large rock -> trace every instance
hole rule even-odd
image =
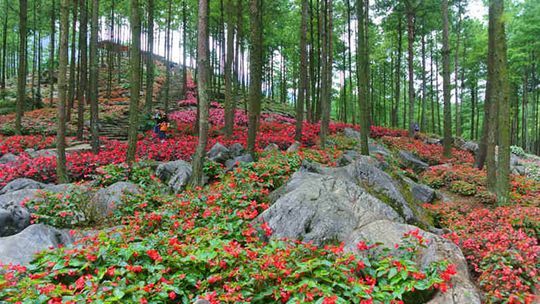
[[[286,152],[290,153],[293,152],[297,152],[300,148],[301,147],[301,143],[297,141],[296,141],[290,145],[287,149]]]
[[[28,189],[43,189],[47,186],[46,185],[40,182],[35,181],[31,179],[25,178],[19,178],[10,182],[0,190],[0,195],[19,190]]]
[[[72,240],[68,232],[59,230],[42,224],[38,224],[36,225],[31,225],[18,234],[0,238],[0,264],[11,264],[28,265],[34,258],[35,254],[45,250],[63,245],[71,244]]]
[[[272,143],[268,144],[265,148],[264,151],[268,152],[279,151],[280,149],[278,145],[274,143]]]
[[[28,155],[30,158],[47,157],[56,157],[57,155],[57,153],[55,149],[49,149],[37,150],[37,151],[33,149],[26,149],[25,151]]]
[[[31,214],[23,205],[24,202],[31,200],[39,200],[42,190],[36,189],[23,189],[15,191],[0,195],[0,236],[9,236],[18,233],[30,225]]]
[[[159,178],[168,185],[170,189],[176,193],[178,193],[183,190],[188,183],[190,178],[192,174],[192,168],[191,164],[181,160],[170,162],[160,164],[157,168],[156,173]]]
[[[399,153],[400,161],[401,163],[404,167],[413,169],[417,173],[425,171],[429,166],[428,164],[424,162],[419,159],[414,155],[411,153],[407,151],[400,150]]]
[[[236,157],[233,159],[227,160],[225,164],[225,166],[227,170],[231,170],[240,164],[252,163],[254,160],[251,154],[244,154],[244,155]]]
[[[354,183],[338,177],[328,176],[315,173],[299,171],[295,173],[281,191],[281,197],[268,209],[261,214],[257,220],[266,222],[273,231],[273,237],[282,238],[290,238],[312,242],[319,245],[336,240],[344,240],[356,229],[376,220],[385,219],[402,222],[404,221],[400,215],[390,207]]]
[[[445,260],[457,267],[457,273],[452,280],[452,286],[447,293],[436,293],[432,299],[427,303],[432,304],[481,304],[480,295],[471,280],[468,271],[468,267],[465,258],[458,246],[450,241],[431,233],[419,229],[419,234],[428,241],[428,246],[420,250],[417,262],[420,269],[424,269],[431,263]],[[417,227],[400,223],[384,220],[379,220],[364,226],[353,232],[345,242],[345,250],[361,255],[366,253],[359,252],[356,246],[360,241],[366,241],[372,243],[382,243],[383,247],[394,248],[394,244],[401,244],[405,233],[418,229]]]
[[[207,156],[209,160],[220,163],[224,163],[230,158],[231,154],[230,150],[219,142],[218,142],[208,151]]]
[[[355,130],[351,128],[346,128],[343,130],[343,134],[347,137],[359,140],[361,138],[361,134],[360,132]]]
[[[140,188],[136,185],[132,183],[126,182],[118,182],[113,184],[108,187],[98,190],[94,195],[91,200],[92,211],[97,218],[105,218],[112,214],[112,213],[117,207],[123,203],[123,198],[127,195],[135,195],[141,192]]]
[[[474,154],[476,154],[477,153],[479,149],[479,145],[475,142],[471,141],[466,141],[468,142],[463,143],[461,147],[459,147],[463,150],[468,151]]]
[[[436,193],[435,190],[428,186],[421,184],[415,182],[408,178],[404,178],[404,180],[407,184],[408,185],[412,195],[415,200],[421,203],[430,203],[434,201],[436,197]]]
[[[238,143],[234,143],[229,147],[229,151],[230,151],[232,157],[236,157],[241,156],[243,155],[245,150],[242,144]]]
[[[14,162],[18,160],[18,156],[15,155],[11,153],[9,153],[2,155],[0,158],[0,164],[6,164]]]
[[[361,154],[357,151],[353,150],[346,150],[342,155],[337,161],[338,166],[344,166],[348,165],[352,163],[356,160],[360,158],[361,158]]]

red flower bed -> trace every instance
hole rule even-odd
[[[476,208],[459,203],[450,203],[436,206],[430,205],[425,206],[436,212],[442,219],[442,224],[456,232],[446,236],[455,242],[461,247],[475,274],[481,287],[485,291],[490,303],[533,303],[534,299],[533,290],[534,286],[540,282],[540,246],[538,242],[538,235],[540,219],[540,208],[534,207],[521,207],[517,206],[499,207],[494,209]]]
[[[26,136],[13,136],[2,138],[0,145],[0,155],[8,153],[18,154],[29,148],[36,149],[34,150],[49,148],[55,146],[55,137],[53,136],[30,135]]]
[[[409,151],[415,154],[423,160],[427,162],[431,165],[434,165],[446,163],[474,163],[474,156],[469,152],[452,148],[452,158],[448,159],[443,156],[443,146],[435,144],[428,144],[420,140],[407,137],[397,137],[383,136],[382,139],[384,143],[396,149]]]

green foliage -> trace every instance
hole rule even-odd
[[[476,194],[477,190],[475,186],[465,181],[461,181],[457,180],[459,181],[453,181],[450,185],[450,191],[459,194],[466,196],[472,196]]]

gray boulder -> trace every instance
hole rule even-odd
[[[94,195],[91,200],[91,205],[92,213],[99,219],[105,218],[109,216],[117,207],[123,203],[123,199],[127,194],[136,195],[140,193],[141,189],[136,185],[132,183],[126,182],[118,182],[105,188],[103,188],[97,191]]]
[[[361,134],[360,132],[355,130],[351,128],[346,128],[343,130],[343,134],[347,137],[360,140]]]
[[[385,157],[390,155],[390,151],[383,146],[378,144],[374,142],[368,144],[370,154],[377,154],[381,155]]]
[[[0,264],[9,264],[28,265],[34,258],[35,254],[48,249],[58,247],[61,245],[68,245],[72,243],[72,239],[67,231],[63,231],[41,224],[36,224],[28,227],[18,234],[6,237],[0,237]]]
[[[11,153],[8,153],[3,155],[0,158],[0,164],[6,164],[17,161],[19,157]]]
[[[425,141],[425,143],[429,144],[442,145],[442,139],[436,138],[427,138]]]
[[[29,156],[30,158],[47,157],[56,157],[57,155],[57,153],[55,149],[49,149],[37,150],[37,151],[33,149],[26,149],[25,151]]]
[[[251,155],[252,154],[244,154],[244,155],[236,157],[233,159],[227,160],[225,164],[226,167],[228,171],[232,170],[234,168],[238,165],[240,164],[251,163],[255,161]]]
[[[208,151],[207,156],[209,160],[220,163],[224,163],[230,158],[231,154],[230,150],[219,142],[218,142]]]
[[[301,143],[297,141],[294,142],[294,143],[290,145],[286,151],[286,152],[290,153],[292,152],[296,152],[300,149],[301,145]]]
[[[192,174],[192,168],[191,164],[181,160],[170,162],[160,164],[157,168],[156,173],[159,178],[168,185],[170,189],[176,193],[178,193],[183,190],[188,183],[190,178]]]
[[[422,172],[426,170],[429,166],[428,164],[424,162],[419,159],[414,155],[411,153],[407,151],[400,150],[399,153],[400,161],[403,167],[414,169],[413,170],[416,172]]]
[[[40,182],[35,181],[31,179],[25,178],[19,178],[10,182],[0,190],[0,195],[19,190],[28,189],[43,189],[47,186],[46,185]]]
[[[280,149],[278,145],[274,143],[271,143],[265,147],[264,151],[268,152],[275,151],[279,151]]]
[[[242,144],[238,143],[235,143],[229,147],[229,151],[230,151],[232,157],[237,157],[243,155],[245,150]]]
[[[22,203],[31,200],[40,200],[40,194],[43,190],[35,189],[24,189],[15,191],[0,195],[0,236],[9,236],[18,233],[27,227],[30,223],[31,215],[27,208],[23,207]]]
[[[412,195],[415,200],[421,203],[430,203],[434,201],[436,197],[436,191],[430,187],[422,184],[417,183],[408,178],[404,178],[404,180],[407,184],[408,185]]]
[[[428,247],[421,249],[417,262],[419,268],[423,269],[433,262],[441,261],[445,260],[457,266],[457,274],[453,277],[452,282],[453,287],[446,293],[437,293],[429,300],[428,304],[445,304],[450,303],[459,304],[463,303],[480,304],[480,294],[471,281],[468,271],[467,263],[460,249],[452,242],[434,234],[421,230],[419,230],[421,236],[428,240]],[[354,231],[345,242],[345,250],[361,255],[366,252],[359,252],[355,245],[362,241],[366,241],[372,243],[382,243],[383,247],[393,248],[394,244],[401,244],[404,234],[418,228],[413,226],[381,219],[380,221],[375,221]]]
[[[356,229],[376,220],[385,219],[402,222],[403,220],[399,214],[390,207],[354,183],[350,181],[336,177],[300,171],[294,174],[291,179],[283,189],[281,197],[268,209],[258,217],[257,222],[266,222],[273,231],[272,237],[281,238],[291,238],[314,243],[319,245],[338,240],[345,240]]]
[[[477,153],[479,149],[479,145],[475,142],[471,141],[468,141],[464,143],[463,144],[460,148],[463,150],[468,151],[474,154],[476,154]]]
[[[346,150],[343,154],[337,161],[338,166],[345,166],[352,163],[361,157],[361,155],[358,151],[352,150]]]

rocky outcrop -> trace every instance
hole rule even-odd
[[[366,252],[359,252],[356,245],[361,241],[373,243],[381,243],[388,248],[394,248],[394,244],[400,244],[405,233],[416,230],[429,241],[427,247],[420,251],[417,261],[418,267],[422,270],[433,262],[445,260],[457,266],[457,274],[452,280],[453,288],[447,293],[430,294],[424,300],[431,304],[448,303],[465,303],[480,304],[479,294],[470,280],[465,259],[459,248],[455,244],[436,235],[405,223],[408,219],[400,209],[393,204],[377,198],[368,188],[374,187],[387,196],[396,195],[399,190],[399,183],[393,180],[384,172],[377,167],[377,160],[363,156],[343,168],[326,168],[316,164],[304,163],[301,170],[295,173],[288,182],[272,195],[273,205],[255,219],[258,224],[265,222],[272,231],[271,238],[289,238],[321,245],[330,243],[343,242],[346,250],[362,256]]]
[[[400,150],[399,152],[400,164],[406,168],[414,169],[413,170],[418,173],[425,171],[429,166],[428,164],[424,162],[419,159],[414,155],[411,153],[407,151]]]
[[[35,254],[45,250],[63,245],[67,245],[71,243],[72,239],[68,232],[59,230],[42,224],[36,224],[28,227],[18,234],[6,237],[0,237],[0,264],[11,264],[28,265],[34,258]]]
[[[225,166],[227,170],[228,171],[232,170],[232,169],[241,164],[251,163],[255,161],[251,155],[252,154],[246,154],[230,159],[225,162]]]
[[[411,192],[412,196],[417,202],[424,203],[430,203],[434,201],[436,197],[436,191],[428,186],[421,184],[415,182],[410,179],[405,177],[403,179],[407,184]]]
[[[0,195],[0,236],[9,236],[18,233],[27,227],[30,223],[30,213],[26,208],[22,206],[22,203],[26,201],[39,199],[39,194],[42,190],[34,189],[23,189],[21,190],[13,191],[3,195]]]
[[[480,295],[470,278],[466,261],[459,247],[450,241],[431,233],[419,229],[419,234],[428,241],[428,246],[420,251],[418,257],[418,267],[422,269],[426,268],[430,263],[445,260],[457,267],[457,273],[452,279],[452,287],[445,293],[436,293],[428,303],[431,304],[459,304],[464,303],[477,304],[481,304]],[[418,229],[417,227],[400,223],[384,220],[380,220],[371,223],[354,231],[346,241],[345,249],[360,255],[364,253],[358,251],[356,244],[361,241],[372,243],[380,243],[387,248],[394,248],[394,244],[401,244],[405,233]]]
[[[279,151],[280,149],[278,145],[274,143],[272,143],[268,144],[265,148],[264,151],[269,152],[275,151]]]
[[[351,138],[358,140],[361,138],[361,134],[360,132],[355,130],[351,128],[344,128],[343,133],[346,137]]]
[[[0,158],[0,164],[6,164],[10,163],[15,162],[19,159],[18,156],[15,155],[11,153],[9,153],[2,155]]]
[[[160,179],[162,181],[168,185],[173,192],[178,193],[182,191],[188,183],[191,177],[192,173],[192,168],[191,164],[181,160],[160,164],[157,168],[156,174]]]
[[[123,203],[123,198],[127,195],[135,195],[140,193],[141,189],[136,185],[132,183],[126,182],[118,182],[108,187],[98,190],[94,195],[91,200],[91,211],[98,219],[102,219],[107,217],[111,215],[116,208]]]
[[[207,153],[207,158],[212,161],[224,164],[231,156],[231,152],[228,148],[221,144],[221,143],[217,142]]]
[[[231,152],[231,157],[237,157],[243,155],[245,150],[242,144],[238,143],[234,143],[236,144],[232,144],[229,148],[230,154]]]
[[[47,185],[40,182],[35,181],[31,179],[25,178],[19,178],[10,182],[0,190],[0,195],[2,195],[11,192],[26,189],[43,189],[47,187]]]

